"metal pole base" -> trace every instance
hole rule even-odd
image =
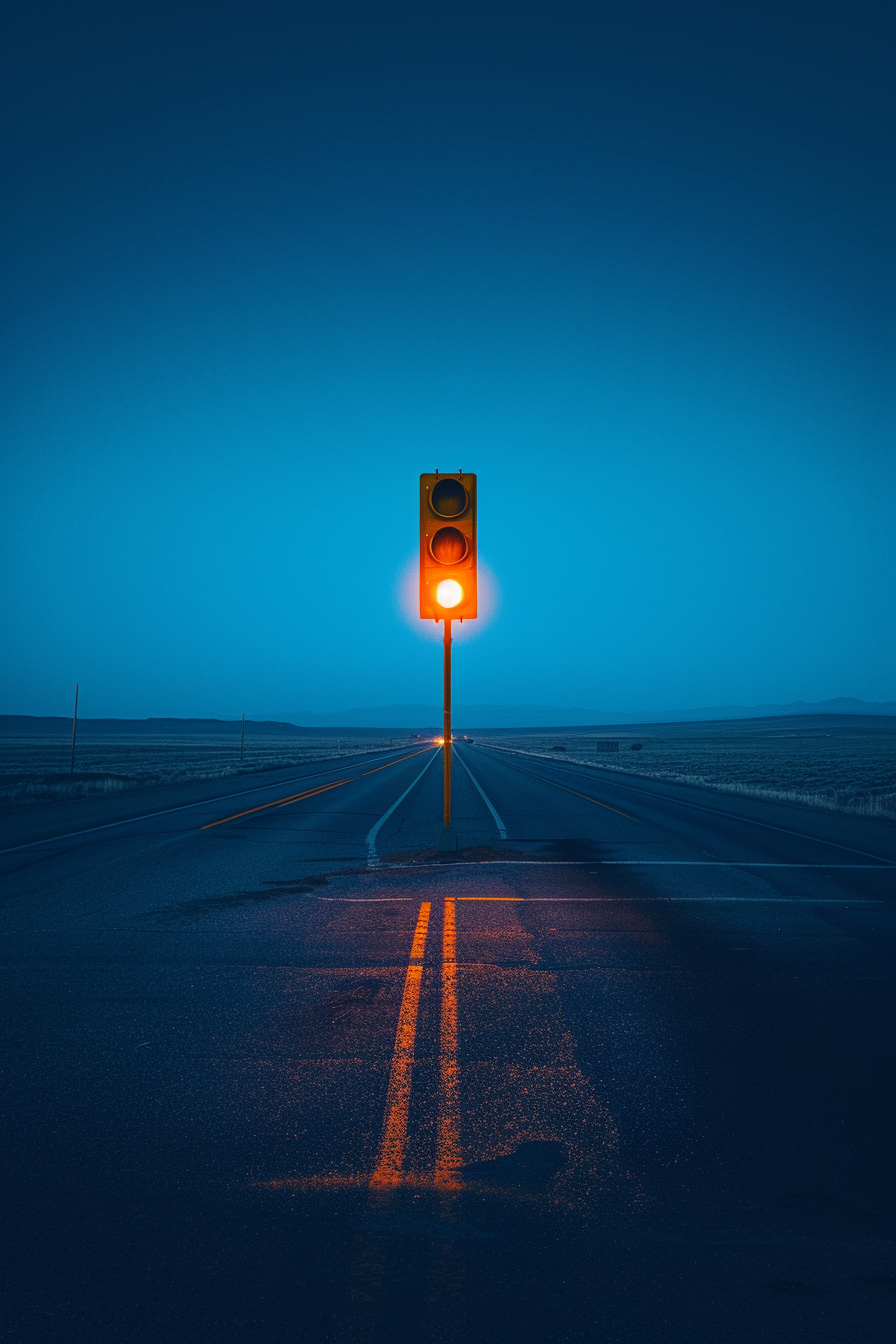
[[[459,848],[458,843],[457,834],[453,827],[444,827],[437,845],[437,852],[440,857],[452,857],[457,854]]]

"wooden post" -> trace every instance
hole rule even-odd
[[[451,619],[446,617],[444,621],[444,704],[443,727],[444,777],[444,826],[447,831],[451,826],[451,656]]]
[[[74,706],[72,736],[70,773],[74,772],[75,755],[77,724],[78,706],[79,684],[76,684]]]

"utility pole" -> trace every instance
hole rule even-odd
[[[78,706],[79,684],[76,684],[75,692],[72,735],[70,773],[74,772],[75,755],[77,726]]]
[[[243,712],[242,716],[240,750],[240,761],[243,762],[244,746],[245,722],[245,713]]]
[[[451,730],[451,620],[447,615],[444,619],[444,700],[443,723],[443,742],[444,764],[443,775],[444,783],[443,798],[444,838],[446,833],[451,833],[451,755],[452,749]],[[456,843],[450,848],[456,848]]]

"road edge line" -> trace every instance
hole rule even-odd
[[[438,750],[434,748],[432,757],[420,773],[409,786],[375,824],[368,833],[366,840],[368,855],[368,865],[373,865],[377,863],[376,848],[376,838],[380,829],[385,822],[408,795],[430,767],[438,754]]]

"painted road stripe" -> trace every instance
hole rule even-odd
[[[133,824],[141,821],[213,804],[271,789],[278,785],[270,783],[213,798],[202,799],[192,803],[158,810],[148,814],[142,814],[60,835],[50,837],[0,849],[0,855],[47,844],[51,844],[104,830]],[[329,770],[316,771],[308,775],[279,783],[295,782],[298,778],[309,779],[337,772],[343,765]]]
[[[423,776],[437,757],[438,751],[436,750],[430,760],[411,784],[383,815],[370,830],[366,838],[368,857],[368,863],[376,863],[376,838],[381,827],[413,789]]]
[[[870,898],[752,897],[728,896],[634,896],[630,897],[576,897],[572,898],[536,897],[514,898],[484,897],[458,897],[459,900],[518,900],[523,903],[676,903],[688,902],[701,903],[789,904],[811,906],[821,905],[872,906],[886,906],[886,901]]]
[[[582,866],[594,868],[601,866],[696,866],[782,868],[835,870],[888,870],[896,867],[896,863],[885,860],[877,863],[855,864],[821,863],[796,863],[753,861],[706,861],[590,860],[568,861],[544,860],[502,860],[452,861],[452,867],[511,866],[539,867],[544,866]],[[422,863],[418,864],[383,864],[384,870],[439,870],[445,866],[439,863]]]
[[[529,771],[514,763],[505,762],[508,767],[533,778],[540,782],[570,793],[591,803],[611,811],[628,819],[643,824],[643,819],[636,818],[618,809],[591,796],[572,789],[535,772]]]
[[[272,801],[205,825],[199,829],[210,829],[258,811],[273,807],[282,807],[336,787],[355,781],[363,776],[397,764],[421,753],[417,751],[387,763],[370,771],[362,772],[362,776],[356,776],[279,799]]]
[[[887,907],[889,903],[877,898],[750,897],[746,896],[640,896],[598,897],[457,897],[453,899],[464,901],[510,901],[524,903],[616,903],[635,904],[665,902],[677,903],[686,902],[776,904],[789,904],[810,906],[829,905]],[[386,903],[409,902],[415,898],[378,898],[314,897],[319,901],[346,903]]]
[[[477,780],[470,770],[463,758],[458,751],[454,753],[483,799],[495,822],[501,839],[507,839],[506,827],[504,823],[486,794]]]
[[[880,858],[842,843],[811,836],[753,818],[731,813],[721,809],[660,793],[628,784],[624,784],[618,779],[618,775],[628,772],[614,772],[612,783],[625,790],[636,793],[656,801],[663,801],[707,812],[746,824],[758,826],[792,836],[818,844],[823,844],[870,858]],[[598,770],[603,767],[576,766],[571,763],[565,766],[552,761],[547,763],[549,767],[572,770],[593,768]],[[547,783],[553,782],[532,772],[522,771]],[[516,749],[492,747],[491,750],[512,752]],[[647,824],[653,824],[642,818],[629,818]],[[656,781],[660,783],[667,783],[675,786],[677,781]],[[760,799],[761,802],[774,803],[774,799]],[[690,785],[680,785],[680,787],[701,787]],[[519,765],[510,768],[522,769]]]
[[[882,868],[891,867],[896,865],[886,862],[875,864],[800,863],[759,861],[694,861],[604,860],[600,863],[606,866],[691,866],[784,868],[855,869]]]
[[[421,749],[398,759],[400,761],[389,762],[370,770],[361,773],[365,776],[388,767],[392,765],[411,758],[433,748],[429,746]]]
[[[457,1027],[456,908],[454,898],[445,899],[443,913],[442,968],[440,1030],[440,1081],[435,1174],[436,1185],[442,1188],[460,1189],[459,1173],[461,1165],[459,1136],[460,1114]]]
[[[381,1143],[377,1163],[370,1180],[370,1187],[377,1188],[394,1186],[400,1183],[406,1145],[414,1051],[424,955],[431,903],[423,902],[420,908],[404,984],[391,1066]]]
[[[214,822],[203,825],[200,829],[210,829],[272,807],[280,807],[299,800],[313,796],[354,781],[350,779],[344,779],[293,795],[289,797],[272,801],[237,813]]]

